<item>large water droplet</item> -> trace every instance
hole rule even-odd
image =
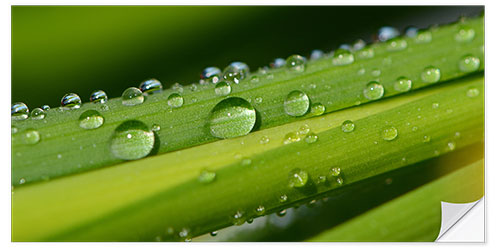
[[[124,122],[116,128],[112,136],[111,140],[110,149],[114,156],[120,159],[127,160],[133,160],[142,158],[146,156],[150,153],[153,148],[155,140],[154,133],[149,129],[147,125],[142,122],[134,120]]]
[[[94,103],[102,103],[100,104],[106,103],[108,99],[107,95],[104,91],[100,90],[96,90],[98,91],[93,91],[90,96],[90,101]]]
[[[292,55],[286,59],[286,66],[289,71],[299,73],[304,71],[305,69],[306,59],[303,57],[299,55]]]
[[[222,74],[220,69],[216,67],[208,67],[204,69],[200,76],[200,78],[212,83],[216,83],[220,81],[221,75]]]
[[[11,114],[12,120],[23,120],[28,118],[29,114],[29,110],[26,104],[25,104],[21,102],[15,102],[11,107]]]
[[[289,172],[289,186],[292,187],[298,188],[302,187],[306,185],[308,180],[308,174],[306,171],[296,168],[298,169],[293,169],[293,170]]]
[[[441,73],[439,69],[435,67],[431,66],[426,68],[425,68],[421,74],[421,78],[423,82],[428,83],[435,83],[439,81],[441,76]]]
[[[318,116],[324,114],[325,110],[325,106],[320,103],[316,103],[311,106],[311,114],[315,116]]]
[[[387,50],[390,51],[399,51],[403,50],[407,48],[407,43],[405,39],[399,38],[395,38],[390,40],[389,40],[387,44]]]
[[[463,27],[459,29],[459,30],[455,35],[455,40],[458,42],[469,42],[473,40],[475,36],[475,30],[469,27]]]
[[[349,51],[344,49],[339,49],[335,51],[332,61],[333,64],[338,66],[342,65],[346,65],[350,64],[354,62],[354,58],[353,54]]]
[[[22,138],[23,142],[26,144],[35,144],[39,142],[41,138],[41,137],[38,131],[33,129],[28,129],[23,133]]]
[[[246,77],[249,72],[249,69],[247,65],[243,63],[239,62],[233,62],[228,66],[224,69],[223,76],[224,80],[225,80],[231,83],[235,83],[237,84]]]
[[[146,95],[150,94],[159,93],[163,90],[163,87],[160,81],[156,79],[152,78],[150,79],[145,80],[139,85],[139,89]]]
[[[224,81],[220,81],[222,82],[217,83],[215,87],[215,94],[219,96],[225,96],[230,94],[231,92],[231,88],[230,84]]]
[[[412,81],[409,79],[405,77],[399,77],[394,84],[394,89],[399,92],[406,92],[410,90],[412,86]]]
[[[256,112],[252,105],[247,101],[238,97],[232,97],[221,101],[211,111],[209,119],[209,128],[212,135],[219,138],[231,138],[248,134],[254,127],[256,120]]]
[[[288,94],[284,102],[284,109],[287,114],[291,116],[301,116],[307,113],[308,110],[310,105],[309,97],[303,92],[302,91],[294,90]]]
[[[460,59],[458,64],[459,68],[462,72],[472,72],[478,70],[480,66],[480,59],[471,55],[467,55]]]
[[[216,177],[216,173],[211,171],[203,170],[200,174],[198,178],[198,181],[205,184],[210,183],[214,181]]]
[[[346,120],[342,123],[341,127],[342,131],[346,133],[352,132],[355,128],[355,124],[350,120]]]
[[[376,100],[381,98],[384,94],[384,88],[382,85],[375,81],[372,81],[366,86],[363,92],[363,93],[365,97],[366,98],[370,100]]]
[[[144,102],[144,98],[143,94],[140,89],[133,87],[129,87],[131,88],[127,88],[122,94],[122,104],[126,106],[132,106],[141,104]]]
[[[104,119],[102,115],[97,111],[93,110],[87,110],[80,115],[79,120],[79,126],[84,129],[94,129],[100,127],[104,123]]]
[[[387,141],[391,141],[395,139],[396,138],[398,134],[398,130],[395,127],[391,126],[392,127],[387,127],[383,129],[381,134],[383,139]]]
[[[182,107],[183,103],[184,103],[184,99],[181,95],[176,93],[171,93],[167,99],[167,104],[172,108],[177,108]]]
[[[31,119],[37,120],[44,119],[46,115],[46,113],[43,109],[39,108],[35,108],[31,113]]]
[[[400,33],[396,28],[387,26],[386,26],[379,28],[378,34],[377,36],[379,41],[384,42],[391,39],[396,37],[400,35]]]
[[[73,93],[69,93],[69,94],[64,95],[62,99],[61,100],[61,106],[66,109],[79,109],[82,103],[80,98],[77,94]]]

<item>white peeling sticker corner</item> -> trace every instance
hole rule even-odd
[[[436,240],[438,242],[484,242],[484,200],[482,198],[477,201],[469,203],[455,203],[441,202],[441,226],[439,234]],[[475,210],[468,214],[471,209]],[[476,206],[479,202],[481,206]]]

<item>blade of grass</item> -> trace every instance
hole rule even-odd
[[[341,225],[309,239],[309,241],[353,241],[357,242],[364,241],[434,241],[437,237],[439,233],[441,221],[441,201],[457,203],[466,203],[475,201],[481,198],[484,194],[484,160],[480,160],[413,191],[405,195],[371,210]]]
[[[147,97],[145,103],[131,107],[122,106],[120,98],[111,99],[106,105],[86,103],[78,110],[62,111],[58,109],[49,110],[44,120],[13,121],[13,125],[20,131],[12,136],[12,184],[29,183],[90,170],[123,162],[112,154],[110,148],[110,139],[115,129],[124,122],[130,120],[139,120],[149,126],[160,125],[163,129],[156,133],[155,146],[150,155],[177,150],[217,140],[209,131],[207,124],[211,109],[225,97],[215,96],[213,85],[202,85],[198,84],[182,89],[170,89]],[[324,105],[327,113],[368,102],[362,93],[369,81],[378,80],[385,88],[384,98],[400,94],[394,88],[394,83],[399,77],[404,76],[412,80],[414,90],[469,74],[460,70],[458,64],[462,57],[470,54],[480,59],[479,71],[484,68],[483,16],[458,23],[430,29],[432,41],[421,43],[415,38],[403,38],[407,45],[406,49],[395,51],[388,51],[393,41],[373,44],[366,49],[373,50],[374,58],[360,59],[361,52],[355,53],[355,63],[343,66],[333,66],[331,56],[307,64],[305,72],[297,74],[292,73],[284,69],[274,69],[265,74],[255,73],[239,84],[233,84],[231,97],[240,97],[249,101],[257,111],[258,121],[253,130],[268,128],[312,117],[311,113],[301,117],[291,117],[284,112],[283,104],[288,93],[294,90],[300,90],[307,94],[312,103],[320,103]],[[78,127],[78,117],[87,110],[98,110],[104,118],[104,125],[95,130],[86,130]],[[429,66],[439,67],[441,74],[440,81],[434,83],[424,82],[421,78],[422,71]],[[36,129],[41,137],[41,141],[33,145],[25,145],[22,140],[26,129]],[[181,93],[184,98],[184,104],[181,108],[173,109],[166,105],[168,96],[175,92]],[[473,39],[467,42],[456,42],[455,35],[464,27],[468,27],[475,31]],[[259,82],[252,81],[255,75]]]
[[[318,177],[329,175],[331,167],[340,167],[345,186],[379,174],[434,157],[443,153],[482,141],[483,135],[483,76],[477,75],[459,81],[343,111],[256,132],[244,137],[225,140],[107,168],[49,181],[20,187],[13,190],[13,241],[150,241],[152,234],[170,240],[200,235],[235,223],[233,215],[240,213],[243,220],[257,216],[255,210],[260,204],[266,208],[266,213],[271,213],[306,201],[339,187],[335,178],[319,184],[315,183]],[[287,133],[297,130],[306,123],[319,139],[313,143],[308,143],[303,140],[289,144],[283,144],[283,139]],[[302,188],[289,188],[289,172],[297,168],[307,171],[308,178],[307,185]],[[388,126],[395,126],[398,131],[397,138],[391,141],[382,140],[381,131]],[[216,174],[215,181],[203,184],[198,179],[203,170]],[[343,133],[340,127],[345,119],[353,120],[356,127],[352,133]],[[466,96],[471,88],[481,93],[473,97]],[[265,135],[271,140],[266,144],[261,144],[261,139]],[[287,202],[279,202],[280,196],[285,194],[288,198]],[[424,143],[424,136],[429,136],[431,140]],[[167,233],[171,227],[175,234]],[[434,107],[437,101],[439,108]]]

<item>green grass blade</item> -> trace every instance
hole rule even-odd
[[[13,241],[20,241],[145,241],[154,240],[153,235],[175,241],[183,227],[190,231],[186,237],[200,235],[235,223],[233,216],[239,212],[243,215],[236,222],[257,216],[255,210],[260,204],[266,208],[266,213],[272,213],[291,206],[305,202],[331,190],[482,141],[483,135],[483,75],[477,75],[406,95],[314,118],[254,132],[244,137],[220,141],[187,149],[54,180],[18,187],[13,190]],[[317,142],[309,143],[302,137],[300,141],[283,145],[283,139],[288,133],[302,129],[306,123],[318,137]],[[289,173],[297,168],[307,172],[308,180],[303,188],[289,187]],[[332,167],[340,167],[343,185],[336,184],[338,177],[329,177],[325,183],[315,183],[319,176],[328,176]],[[398,131],[397,137],[391,141],[382,140],[381,132],[388,126],[394,126]],[[340,126],[347,119],[354,121],[356,127],[353,132],[345,133]],[[203,170],[216,174],[213,182],[207,181],[207,175],[201,175],[205,183],[198,181]],[[288,198],[286,202],[280,202],[279,197],[286,194]],[[262,144],[262,138],[268,136],[270,142]],[[174,230],[175,234],[166,234],[169,228]],[[479,95],[469,97],[471,90]],[[425,143],[424,136],[431,140]]]
[[[49,110],[44,120],[12,121],[18,132],[12,135],[12,184],[29,183],[90,170],[123,162],[111,153],[110,140],[115,129],[124,122],[130,120],[138,120],[150,127],[157,123],[162,129],[155,133],[155,144],[150,155],[158,154],[190,147],[217,140],[210,132],[207,125],[210,113],[214,106],[225,98],[216,96],[213,85],[195,85],[179,90],[170,89],[147,97],[143,104],[131,107],[122,106],[120,98],[111,99],[106,105],[86,103],[79,109],[61,112],[58,108]],[[458,23],[430,29],[432,42],[417,42],[418,38],[402,38],[407,45],[405,50],[389,51],[394,41],[373,44],[369,47],[374,53],[374,58],[360,59],[361,51],[354,54],[355,62],[345,66],[336,66],[332,64],[332,57],[327,57],[307,64],[305,72],[297,74],[291,73],[285,69],[275,69],[263,74],[255,73],[239,84],[233,84],[231,97],[240,97],[249,101],[257,111],[257,122],[252,130],[255,131],[309,118],[314,114],[309,113],[301,117],[293,117],[286,114],[283,105],[286,96],[293,90],[300,90],[307,94],[312,104],[319,103],[325,106],[327,113],[368,102],[363,93],[369,81],[378,80],[385,87],[384,98],[400,94],[394,87],[395,80],[403,76],[412,80],[413,89],[418,89],[445,81],[461,77],[470,73],[459,70],[459,61],[466,55],[472,55],[480,59],[479,71],[484,68],[484,45],[483,16]],[[104,125],[94,131],[79,128],[78,117],[87,110],[96,110],[101,113],[104,119]],[[430,65],[440,69],[441,75],[440,80],[434,83],[424,82],[421,75],[424,69]],[[184,104],[181,108],[173,109],[166,104],[168,96],[175,92],[182,92]],[[475,32],[472,40],[465,42],[456,42],[456,36],[464,26],[470,28]],[[36,129],[41,138],[39,143],[27,145],[23,139],[27,129]]]
[[[354,219],[310,239],[309,241],[419,241],[435,241],[440,231],[441,217],[441,201],[456,203],[466,203],[475,201],[481,198],[484,194],[484,160],[481,160],[426,185],[405,195],[371,210],[364,214]]]

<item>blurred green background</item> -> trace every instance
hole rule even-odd
[[[68,92],[76,92],[87,102],[92,90],[101,89],[107,92],[109,97],[118,97],[126,87],[139,85],[142,80],[153,77],[159,79],[166,88],[176,82],[187,84],[198,81],[200,72],[207,66],[223,67],[235,60],[246,62],[254,70],[269,63],[276,57],[286,57],[293,53],[308,56],[313,49],[331,50],[343,43],[351,43],[359,38],[369,41],[381,26],[390,25],[402,30],[411,25],[424,29],[432,25],[456,21],[462,15],[469,16],[479,14],[485,9],[481,6],[407,6],[403,7],[373,6],[357,7],[353,6],[283,7],[244,6],[236,7],[207,6],[203,7],[156,6],[12,6],[12,102],[23,101],[31,108],[46,104],[59,107],[61,97]]]

